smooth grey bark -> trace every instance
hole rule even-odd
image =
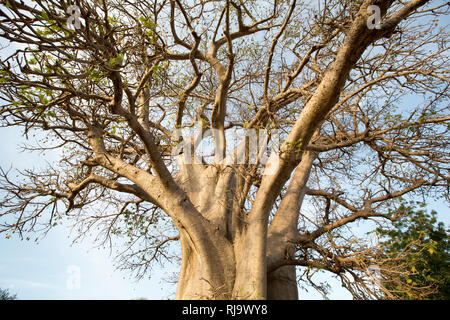
[[[298,234],[297,223],[302,203],[304,198],[306,185],[309,178],[311,167],[317,155],[312,152],[306,152],[294,173],[286,193],[281,203],[276,215],[269,228],[267,261],[270,269],[275,265],[279,265],[283,260],[292,258],[295,251],[292,244]],[[291,265],[287,265],[268,272],[267,298],[274,300],[298,300],[298,292],[296,274],[296,267]]]
[[[268,273],[267,284],[267,300],[299,300],[296,273],[296,266],[290,266],[283,266],[272,272]]]

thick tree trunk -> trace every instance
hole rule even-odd
[[[306,183],[312,163],[315,158],[314,154],[306,153],[301,164],[297,170],[286,197],[290,205],[285,204],[280,207],[283,212],[277,220],[283,219],[271,226],[271,233],[267,229],[267,221],[250,220],[233,210],[240,188],[233,171],[212,169],[204,170],[199,166],[191,166],[185,174],[190,174],[190,179],[183,178],[186,191],[195,207],[209,222],[202,226],[189,225],[188,229],[199,237],[208,239],[200,245],[192,240],[192,235],[186,230],[179,226],[182,251],[182,262],[176,299],[298,299],[295,266],[283,266],[268,273],[266,265],[275,266],[288,255],[293,256],[292,242],[297,232],[296,221],[304,193],[302,192]],[[243,228],[237,223],[232,221],[241,221]]]
[[[233,252],[225,250],[218,250],[214,247],[210,247],[210,253],[206,255],[198,253],[195,247],[193,247],[188,238],[182,237],[182,261],[176,296],[177,300],[202,299],[247,299],[250,294],[240,290],[238,295],[233,295],[232,290],[236,285],[235,280],[236,276],[233,272],[237,268]],[[298,300],[298,293],[295,266],[283,266],[267,274],[267,277],[262,284],[267,287],[267,293],[264,293],[266,299],[273,300]],[[246,289],[256,287],[255,283],[242,283]],[[244,259],[248,259],[248,255],[243,251]],[[217,257],[212,261],[207,257]]]
[[[176,296],[177,300],[204,299],[212,300],[223,299],[231,299],[231,292],[235,278],[234,269],[235,271],[234,255],[232,250],[227,250],[227,246],[223,247],[212,245],[204,250],[200,250],[191,242],[187,233],[183,232],[183,236],[181,236],[182,260]],[[219,239],[213,239],[212,243],[220,243],[220,236]]]
[[[295,253],[295,249],[292,244],[295,242],[295,238],[298,233],[297,224],[299,214],[305,193],[305,189],[313,162],[316,158],[316,154],[311,152],[305,152],[300,163],[297,167],[292,178],[284,198],[279,207],[275,218],[273,219],[269,229],[268,242],[267,263],[270,269],[278,265],[282,260],[293,257]],[[298,300],[298,292],[295,266],[286,265],[269,272],[267,278],[267,299],[274,300]]]
[[[183,256],[177,290],[176,299],[180,300],[201,299],[214,300],[219,299],[246,298],[244,295],[236,297],[231,296],[231,291],[233,287],[235,278],[232,275],[224,278],[224,272],[220,264],[216,264],[205,266],[203,262],[191,248],[187,248],[183,245]],[[267,275],[267,291],[266,298],[269,300],[298,300],[298,292],[295,266],[283,266],[272,272]],[[221,253],[223,260],[227,259],[226,254]],[[233,261],[233,256],[228,256],[229,262]]]
[[[200,213],[204,219],[201,225],[195,222],[177,226],[180,233],[180,238],[182,253],[182,261],[176,297],[178,299],[231,299],[236,275],[236,262],[235,251],[238,246],[234,243],[236,230],[230,218],[232,214],[231,210],[232,198],[235,188],[235,181],[233,171],[227,169],[220,171],[215,167],[211,166],[206,168],[201,165],[194,164],[179,166],[183,169],[179,173],[178,179],[184,182],[183,187],[196,211]],[[193,240],[194,235],[203,239],[201,243]]]
[[[283,266],[268,274],[267,281],[267,300],[298,300],[298,290],[296,278],[296,266]]]

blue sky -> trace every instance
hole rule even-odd
[[[171,297],[175,291],[175,286],[162,281],[175,268],[160,269],[156,268],[150,280],[146,279],[138,282],[131,278],[129,273],[115,270],[112,258],[109,254],[109,250],[93,248],[93,241],[89,239],[77,244],[72,244],[72,238],[69,238],[70,228],[61,225],[54,228],[43,238],[36,243],[32,240],[38,235],[31,235],[31,241],[21,240],[16,236],[6,239],[5,234],[0,234],[0,287],[8,289],[17,295],[19,299],[132,299],[143,297],[150,299],[161,299]],[[26,152],[19,152],[17,145],[26,141],[17,128],[0,128],[0,166],[8,169],[11,165],[15,168],[38,167],[44,163],[44,159],[37,154],[33,154]],[[67,282],[72,283],[70,277],[75,275],[68,272],[74,267],[80,271],[80,284],[79,289],[68,287]],[[46,158],[51,160],[55,156],[49,153]]]
[[[134,299],[140,297],[151,299],[159,299],[169,294],[170,288],[165,288],[167,284],[161,284],[157,278],[161,272],[156,273],[155,278],[137,283],[129,279],[127,274],[122,272],[115,272],[110,258],[105,250],[90,249],[90,243],[71,246],[71,242],[67,238],[67,234],[65,229],[60,227],[51,231],[48,236],[37,244],[32,241],[28,242],[12,238],[8,240],[3,237],[0,241],[0,287],[9,289],[11,293],[16,293],[19,299]],[[71,277],[75,273],[68,273],[75,268],[80,271],[80,277],[79,288],[71,286]]]

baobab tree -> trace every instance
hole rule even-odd
[[[369,266],[378,266],[380,277],[393,276],[402,263],[390,264],[377,260],[377,245],[357,240],[354,227],[359,220],[393,221],[402,213],[396,210],[400,198],[413,195],[448,197],[449,178],[448,129],[448,34],[440,19],[448,13],[448,5],[441,1],[330,0],[317,2],[232,0],[220,1],[186,1],[182,0],[20,1],[2,1],[0,26],[2,42],[1,77],[1,125],[23,127],[24,134],[45,133],[42,143],[27,148],[38,151],[57,150],[61,161],[42,172],[22,171],[19,179],[2,169],[2,231],[22,233],[50,229],[56,221],[73,221],[80,235],[97,228],[104,244],[121,237],[129,238],[129,247],[121,256],[124,265],[144,275],[155,258],[170,258],[176,244],[180,244],[181,262],[176,298],[181,299],[298,299],[297,280],[307,279],[311,270],[322,269],[338,276],[357,298],[389,297],[388,291],[367,284]],[[234,140],[230,133],[242,136]]]

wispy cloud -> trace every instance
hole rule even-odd
[[[0,278],[0,285],[3,286],[25,287],[36,288],[50,288],[54,287],[54,286],[48,283],[40,282],[33,281],[20,279],[10,278]]]

